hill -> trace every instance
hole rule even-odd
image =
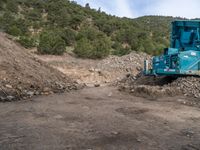
[[[22,99],[20,98],[30,97],[34,95],[45,94],[49,94],[53,92],[58,92],[75,88],[75,83],[69,78],[65,75],[55,69],[52,68],[43,62],[37,59],[28,52],[23,48],[9,39],[6,34],[0,32],[0,101],[13,100]]]
[[[172,17],[154,16],[147,16],[134,19],[124,18],[108,15],[100,10],[91,9],[88,3],[85,7],[78,5],[75,1],[63,0],[0,0],[0,30],[1,30],[16,37],[16,40],[26,47],[38,47],[38,51],[42,54],[44,53],[51,54],[62,54],[65,50],[65,46],[69,46],[73,48],[75,53],[80,57],[101,58],[108,56],[109,54],[122,55],[129,53],[132,51],[142,51],[151,54],[159,54],[163,48],[169,45],[170,22],[176,19]]]

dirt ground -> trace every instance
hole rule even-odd
[[[197,107],[184,105],[182,102],[188,99],[181,97],[154,99],[146,99],[132,96],[126,93],[120,92],[115,88],[106,86],[107,87],[87,88],[77,91],[72,91],[68,93],[47,96],[41,96],[28,101],[23,101],[0,104],[0,149],[3,150],[86,150],[200,150],[200,109]]]
[[[73,57],[75,56],[68,54],[63,55],[65,56],[58,56],[40,55],[35,55],[37,58],[49,64],[49,65],[65,74],[67,76],[72,78],[78,82],[79,83],[83,83],[91,87],[95,85],[95,84],[106,85],[114,82],[123,79],[126,74],[130,74],[137,75],[141,70],[143,66],[143,62],[146,57],[150,57],[149,55],[142,53],[133,52],[129,54],[121,57],[115,56],[109,56],[108,58],[101,60],[84,59]]]
[[[120,90],[118,83],[123,83],[129,87],[138,79],[144,83],[143,78],[136,78],[136,75],[141,71],[143,64],[143,58],[150,57],[145,54],[132,53],[123,57],[111,56],[103,60],[92,60],[76,58],[72,55],[66,54],[63,56],[39,56],[30,54],[28,50],[22,48],[4,35],[0,33],[0,80],[0,88],[8,91],[12,90],[30,95],[31,99],[0,103],[0,150],[200,150],[200,99],[181,97],[173,90],[173,97],[159,96],[161,95],[154,96],[157,91],[149,93],[150,89],[163,91],[162,87],[156,88],[152,86],[147,89],[140,86],[138,98],[133,94],[136,90],[131,88],[129,92],[125,90]],[[181,83],[185,80],[183,88],[186,86],[193,91],[195,86],[195,92],[199,93],[198,84],[193,83],[200,83],[195,77],[190,84],[187,79],[181,80],[176,83]],[[52,91],[57,88],[67,92],[60,94],[55,94],[49,95]],[[87,85],[84,89],[79,88],[79,83]],[[40,97],[38,91],[46,92]],[[0,91],[0,98],[3,98]]]
[[[34,95],[47,94],[55,92],[59,92],[74,89],[78,87],[74,80],[57,70],[51,67],[46,63],[40,60],[35,57],[26,49],[21,46],[17,43],[13,41],[11,37],[4,33],[0,32],[0,102],[5,101],[12,101],[34,96]]]

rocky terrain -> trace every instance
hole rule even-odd
[[[143,66],[143,62],[145,58],[149,58],[150,56],[144,53],[141,53],[133,52],[129,54],[121,57],[115,56],[109,56],[108,58],[101,60],[83,59],[74,57],[73,55],[66,54],[63,56],[52,56],[46,55],[40,56],[36,55],[34,56],[41,60],[46,62],[56,69],[71,77],[77,81],[79,83],[83,83],[89,86],[93,86],[98,85],[102,86],[110,84],[122,80],[127,74],[131,74],[135,76],[141,71]]]
[[[94,60],[77,58],[71,54],[66,54],[63,56],[49,56],[45,55],[41,56],[32,53],[28,50],[23,48],[11,40],[7,35],[0,33],[0,102],[11,101],[11,103],[0,103],[0,150],[30,150],[34,149],[39,150],[61,150],[65,149],[70,150],[125,150],[129,149],[134,150],[142,149],[149,150],[198,150],[200,146],[200,109],[199,92],[200,78],[194,77],[182,77],[178,78],[158,77],[146,77],[142,75],[143,59],[151,57],[145,54],[133,52],[128,55],[121,57],[111,56],[103,60]],[[26,101],[14,101],[12,100],[22,99],[30,98]],[[58,92],[65,92],[61,94],[55,94]],[[43,96],[32,97],[35,95],[41,95]],[[81,89],[84,83],[85,88]]]
[[[173,77],[146,77],[142,75],[143,63],[144,59],[148,59],[152,56],[146,55],[148,54],[142,53],[133,52],[129,54],[121,57],[115,56],[109,56],[107,59],[99,60],[83,59],[77,58],[72,55],[66,54],[63,56],[49,56],[45,55],[41,56],[36,55],[37,58],[48,63],[54,68],[62,72],[66,75],[76,80],[78,83],[85,84],[89,87],[101,86],[110,85],[118,86],[122,89],[126,91],[130,92],[137,96],[148,97],[157,98],[155,97],[172,96],[181,95],[194,98],[200,98],[200,78],[196,77],[181,77],[177,78]]]
[[[77,84],[71,79],[57,70],[52,68],[47,64],[36,58],[25,49],[20,46],[11,40],[9,39],[8,35],[4,34],[5,33],[0,33],[0,101],[10,101],[28,97],[32,97],[34,95],[47,94],[64,91],[77,88]]]
[[[200,78],[198,77],[172,77],[147,77],[143,75],[141,73],[136,76],[132,75],[128,75],[118,83],[120,85],[120,89],[127,90],[137,96],[149,97],[149,96],[154,98],[158,97],[169,96],[174,96],[181,95],[193,98],[200,98]]]
[[[46,94],[46,95],[57,92],[66,91],[73,89],[78,89],[85,85],[89,87],[95,87],[109,85],[121,86],[119,88],[128,91],[138,96],[156,98],[156,97],[181,95],[191,97],[200,98],[200,78],[196,77],[181,77],[177,78],[163,77],[146,77],[141,74],[144,58],[150,58],[150,56],[144,53],[133,52],[127,55],[121,57],[115,56],[109,56],[108,58],[101,60],[94,60],[77,58],[71,54],[65,54],[64,56],[36,55],[23,48],[19,45],[9,39],[8,35],[1,33],[0,34],[0,101],[10,101],[34,96],[35,95]]]

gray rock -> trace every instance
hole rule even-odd
[[[13,96],[8,96],[6,98],[8,101],[12,101],[16,98]]]
[[[31,97],[35,94],[33,91],[28,91],[26,94]]]

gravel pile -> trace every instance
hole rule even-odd
[[[177,79],[169,85],[172,87],[175,87],[180,88],[180,89],[185,96],[191,96],[189,97],[193,96],[192,97],[200,98],[200,78],[198,77],[186,77],[184,78],[182,77]]]
[[[102,70],[118,72],[120,73],[123,72],[132,73],[130,74],[136,75],[141,71],[143,67],[144,59],[149,58],[150,58],[150,56],[144,53],[131,52],[130,54],[122,56],[123,57],[114,56],[110,56],[107,58],[99,62],[95,67],[96,68]]]
[[[108,82],[109,83],[115,84],[122,80],[127,74],[131,74],[135,76],[143,69],[143,64],[145,59],[149,59],[150,57],[150,56],[144,53],[131,52],[130,54],[122,56],[123,57],[114,56],[110,56],[107,58],[99,62],[91,69],[89,70],[93,70],[99,72],[99,74],[104,76]]]
[[[136,76],[130,74],[126,76],[123,80],[122,80],[117,84],[119,85],[121,90],[125,90],[130,92],[137,96],[148,97],[152,97],[154,98],[162,96],[173,96],[182,95],[190,97],[200,98],[200,78],[196,77],[181,77],[177,78],[171,77],[149,77],[143,76],[141,73]]]

